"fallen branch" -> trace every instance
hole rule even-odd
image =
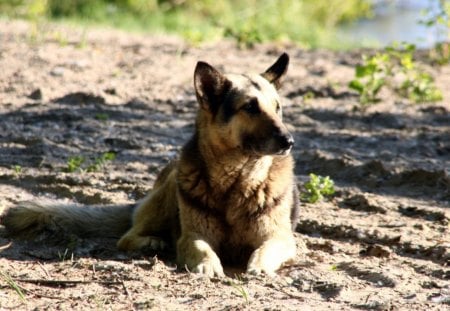
[[[90,284],[95,283],[103,285],[123,285],[123,281],[112,281],[90,280],[59,280],[37,279],[29,279],[15,278],[14,281],[19,282],[30,283],[42,285],[47,286],[59,286],[57,285],[66,286],[73,286],[79,284]]]

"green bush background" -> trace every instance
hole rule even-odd
[[[102,24],[132,30],[151,32],[177,33],[192,41],[212,40],[226,36],[235,38],[238,42],[248,45],[263,41],[292,41],[304,47],[344,48],[345,44],[335,37],[336,26],[353,21],[359,18],[371,16],[371,6],[367,0],[233,0],[226,1],[196,0],[0,0],[0,14],[9,18],[24,18],[34,20],[68,20],[90,24]]]

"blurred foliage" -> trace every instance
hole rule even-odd
[[[43,18],[58,19],[71,19],[91,23],[98,23],[121,27],[121,28],[178,33],[194,41],[219,38],[225,36],[235,38],[241,45],[248,46],[261,41],[288,40],[296,42],[306,47],[340,47],[342,43],[333,37],[335,27],[340,24],[350,22],[362,17],[368,17],[371,13],[371,6],[368,0],[234,0],[224,1],[202,0],[45,0],[0,0],[0,11],[5,16],[33,19]]]
[[[447,42],[440,42],[435,45],[434,49],[430,49],[430,57],[433,62],[440,65],[444,65],[450,62],[450,0],[435,0],[438,4],[438,9],[434,10],[428,9],[423,12],[424,18],[419,22],[424,25],[430,28],[437,27],[441,26],[446,32]]]
[[[349,87],[359,93],[360,97],[360,103],[364,105],[377,102],[379,101],[378,94],[382,88],[386,86],[401,96],[410,100],[416,103],[423,103],[434,102],[442,100],[442,93],[436,86],[434,82],[434,78],[422,68],[419,64],[414,61],[414,55],[416,51],[415,45],[411,44],[404,44],[400,45],[394,45],[386,47],[383,52],[379,52],[371,56],[363,55],[363,63],[355,67],[355,78],[349,83]]]

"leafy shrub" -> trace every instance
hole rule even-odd
[[[301,194],[301,200],[311,203],[315,203],[322,200],[326,197],[333,195],[335,191],[334,187],[334,183],[329,176],[324,177],[312,173],[309,174],[310,180],[304,184],[304,190]]]
[[[437,10],[430,10],[432,9],[425,10],[423,20],[419,21],[422,24],[430,28],[434,27],[438,31],[444,31],[447,37],[447,42],[440,42],[436,44],[434,48],[430,50],[430,56],[431,60],[440,65],[444,65],[450,63],[450,1],[446,0],[437,0]]]
[[[350,88],[356,91],[360,94],[360,103],[365,104],[379,101],[377,96],[382,87],[386,84],[386,78],[390,71],[388,66],[389,62],[389,55],[385,54],[377,54],[374,56],[368,57],[363,55],[363,65],[357,65],[355,69],[355,75],[356,79],[352,80],[349,84]]]
[[[361,104],[373,103],[379,101],[378,94],[383,87],[388,87],[401,96],[417,103],[432,102],[442,100],[442,92],[435,86],[433,77],[422,69],[418,65],[413,59],[416,48],[414,44],[404,44],[401,46],[388,46],[384,51],[371,56],[363,55],[363,64],[355,67],[355,78],[349,83],[349,87],[359,93]]]

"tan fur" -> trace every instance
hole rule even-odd
[[[208,276],[224,275],[222,263],[247,263],[247,272],[272,274],[284,263],[295,256],[295,242],[291,227],[296,215],[297,203],[293,171],[294,162],[289,153],[293,140],[282,121],[279,95],[276,90],[280,85],[280,80],[287,70],[288,58],[285,53],[262,75],[223,75],[208,64],[199,62],[194,75],[195,88],[200,108],[197,116],[195,133],[189,142],[184,146],[179,159],[172,162],[160,173],[153,189],[133,212],[131,228],[121,237],[117,244],[121,250],[135,250],[145,247],[164,248],[168,242],[176,245],[177,260],[180,266]],[[19,209],[11,209],[4,221],[5,227],[15,234],[30,227],[30,218],[38,219],[39,208],[35,208],[33,214],[22,205]],[[45,218],[51,214],[46,208]]]

